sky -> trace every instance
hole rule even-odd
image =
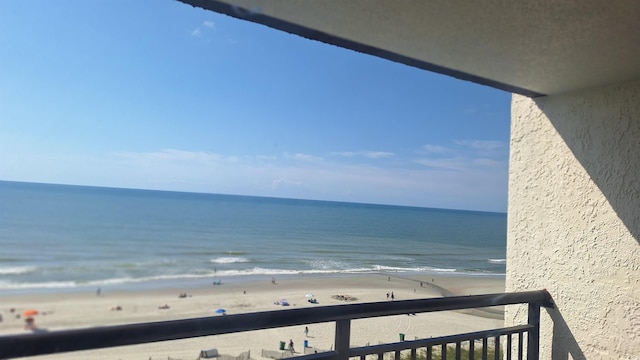
[[[146,0],[140,1],[24,0],[0,2],[0,180],[246,195],[415,206],[438,208],[506,212],[511,93],[448,77],[308,39],[169,0]]]

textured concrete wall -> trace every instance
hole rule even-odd
[[[507,264],[507,292],[546,288],[554,298],[558,310],[541,310],[541,359],[640,359],[640,81],[610,87],[536,99],[514,95],[512,103],[512,118],[509,190]],[[505,319],[507,325],[527,323],[526,307],[509,307]]]

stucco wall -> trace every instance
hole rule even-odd
[[[512,118],[509,184],[507,265],[507,292],[545,288],[552,294],[558,310],[541,310],[541,359],[640,359],[640,82],[626,84],[537,99],[514,95],[512,102]],[[527,316],[525,307],[509,307],[504,320],[507,325],[526,323]]]

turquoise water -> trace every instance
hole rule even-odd
[[[505,274],[506,214],[394,206],[190,193],[39,184],[0,181],[0,289],[48,291],[84,287],[104,287],[149,286],[160,282],[193,283],[218,279],[225,282],[303,274],[345,274],[386,272],[404,274],[435,273],[485,275]]]

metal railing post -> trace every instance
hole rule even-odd
[[[528,324],[534,327],[528,331],[527,350],[527,360],[539,360],[539,353],[540,321],[540,303],[529,303],[528,310]]]
[[[336,320],[335,339],[335,349],[336,355],[335,360],[348,360],[349,356],[350,346],[350,320]]]

